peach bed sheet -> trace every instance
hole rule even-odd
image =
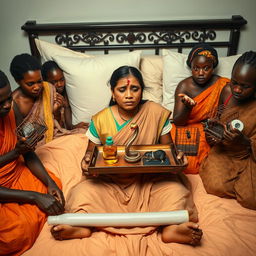
[[[100,231],[94,233],[90,238],[61,241],[57,241],[53,239],[50,233],[50,228],[47,223],[45,225],[34,245],[31,249],[24,253],[23,256],[94,256],[145,256],[143,255],[152,256],[160,255],[177,256],[185,255],[192,256],[242,256],[240,255],[252,256],[256,255],[256,211],[243,208],[234,199],[223,199],[206,193],[199,175],[187,175],[192,185],[192,191],[199,214],[199,224],[204,233],[201,245],[196,247],[174,243],[170,244],[166,244],[161,241],[160,235],[156,232],[148,236],[136,235],[124,236],[114,235]],[[61,137],[39,148],[37,152],[47,168],[48,168],[61,178],[63,185],[64,194],[67,195],[71,187],[73,186],[83,178],[81,174],[80,164],[87,142],[85,135],[78,134]]]

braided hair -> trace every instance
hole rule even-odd
[[[208,58],[212,59],[213,63],[213,68],[215,68],[218,64],[218,54],[216,50],[213,47],[206,43],[198,43],[200,44],[196,44],[191,50],[189,54],[186,62],[189,67],[191,68],[191,64],[194,58],[198,56],[204,56]]]
[[[248,51],[246,52],[239,57],[236,61],[233,67],[233,71],[235,67],[235,66],[243,64],[247,64],[255,68],[256,68],[256,52],[252,51]]]

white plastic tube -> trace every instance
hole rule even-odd
[[[155,212],[133,213],[81,213],[68,213],[60,215],[48,217],[48,225],[66,224],[74,226],[103,227],[133,227],[152,226],[156,226],[174,224],[179,224],[184,222],[188,222],[189,218],[188,211],[186,210],[180,210],[176,211]]]

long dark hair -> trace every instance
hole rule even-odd
[[[109,82],[111,89],[112,93],[113,92],[115,87],[116,87],[118,81],[122,78],[126,77],[130,75],[134,76],[138,81],[141,87],[143,93],[145,86],[141,72],[135,67],[131,66],[122,66],[118,68],[113,72]],[[109,105],[110,106],[115,105],[116,103],[115,101],[114,103],[112,96]],[[146,101],[143,101],[142,98],[140,103],[144,103]]]

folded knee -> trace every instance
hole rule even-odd
[[[18,252],[24,250],[25,247],[29,248],[34,242],[36,238],[35,233],[38,229],[38,223],[33,223],[33,221],[25,221],[21,219],[19,220],[15,220],[15,225],[12,225],[9,230],[4,230],[3,234],[0,235],[0,245],[1,255],[12,255],[12,253]]]
[[[254,197],[255,198],[251,197],[250,198],[246,197],[248,198],[244,197],[237,197],[237,200],[240,205],[244,207],[249,209],[256,210],[256,198]]]
[[[207,193],[219,196],[220,197],[225,197],[229,194],[228,191],[227,187],[222,183],[207,183],[209,184],[204,184],[205,188]]]

